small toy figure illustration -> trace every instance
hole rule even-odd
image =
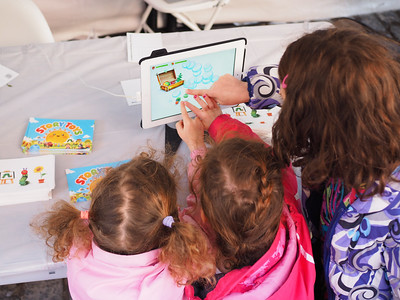
[[[25,186],[29,184],[28,177],[28,172],[26,168],[24,168],[21,172],[22,176],[20,180],[19,179],[19,183],[21,186]]]
[[[261,116],[258,114],[256,109],[252,109],[251,114],[252,117],[257,118]]]
[[[236,115],[236,116],[240,117],[241,116],[247,116],[246,111],[244,107],[240,107],[238,106],[231,109],[235,110],[234,111]]]
[[[42,177],[47,174],[43,172],[42,172],[44,168],[43,166],[36,166],[38,167],[34,168],[34,173],[39,173],[40,177],[38,180],[39,183],[44,183],[45,179]]]
[[[161,89],[167,92],[175,88],[184,84],[184,80],[182,80],[182,73],[180,73],[178,77],[177,77],[174,69],[157,74],[157,76],[156,74]]]

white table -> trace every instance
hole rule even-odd
[[[0,64],[12,69],[21,74],[8,85],[0,88],[0,158],[14,158],[23,157],[20,146],[30,116],[46,118],[74,119],[87,118],[96,120],[93,148],[92,154],[84,156],[65,155],[56,157],[56,187],[51,201],[0,207],[0,285],[22,282],[61,278],[66,276],[66,269],[63,263],[53,263],[43,242],[32,233],[29,224],[33,216],[49,207],[54,200],[63,199],[68,200],[68,193],[65,169],[127,159],[132,157],[149,143],[156,149],[164,149],[164,127],[142,130],[139,125],[141,117],[140,105],[128,106],[125,99],[113,96],[92,87],[97,87],[116,94],[123,94],[120,81],[139,77],[139,65],[127,62],[126,37],[113,38],[0,48]],[[206,32],[187,32],[163,34],[163,45],[170,51],[182,48],[239,37],[246,37],[248,42],[245,69],[253,65],[273,63],[277,63],[287,44],[306,31],[330,25],[321,21],[320,23],[281,25],[214,30]],[[186,146],[181,146],[178,153],[188,160],[188,151]],[[179,202],[183,203],[187,190],[184,186],[179,196]],[[182,185],[187,185],[184,179]]]

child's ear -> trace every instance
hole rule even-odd
[[[286,97],[286,89],[282,88],[281,88],[279,92],[279,93],[281,96],[284,101]]]

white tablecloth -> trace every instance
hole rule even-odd
[[[149,144],[158,149],[164,149],[164,127],[153,128],[144,130],[140,128],[141,110],[140,105],[128,106],[125,98],[112,96],[98,88],[117,94],[124,94],[119,81],[140,78],[139,64],[127,62],[126,36],[104,39],[64,42],[16,47],[0,48],[0,64],[18,72],[19,76],[10,82],[10,86],[0,87],[0,159],[24,157],[20,146],[30,116],[45,118],[74,119],[95,119],[96,123],[92,153],[84,156],[64,155],[56,156],[56,187],[51,201],[5,206],[0,206],[0,284],[60,278],[66,276],[66,269],[63,263],[53,264],[43,241],[34,236],[29,226],[33,216],[49,207],[54,200],[61,199],[68,200],[68,193],[65,169],[116,161],[132,158],[142,148]],[[163,45],[168,51],[239,37],[246,37],[248,42],[245,69],[258,64],[277,63],[287,44],[305,32],[329,23],[315,23],[263,26],[216,30],[205,32],[189,32],[162,34]],[[188,148],[184,144],[177,152],[188,161]],[[187,188],[183,185],[178,202],[183,203]]]

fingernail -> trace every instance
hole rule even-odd
[[[204,94],[203,97],[204,98],[208,95],[206,94]]]
[[[197,98],[197,95],[194,95],[194,98]]]

